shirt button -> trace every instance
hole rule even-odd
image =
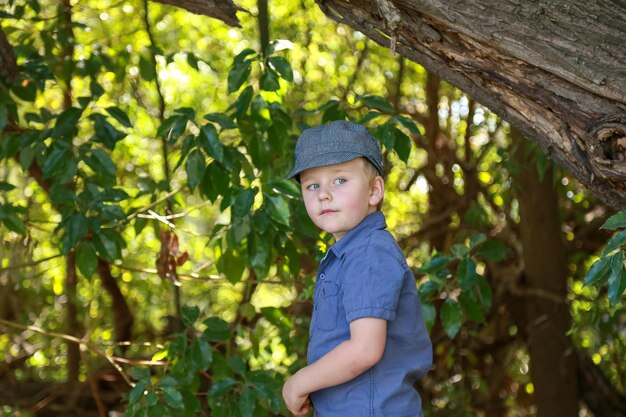
[[[320,279],[323,279],[321,280],[325,279],[325,273],[321,273],[320,275]]]

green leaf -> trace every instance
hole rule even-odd
[[[479,323],[485,323],[485,318],[482,305],[473,295],[472,292],[464,291],[459,296],[459,301],[468,318],[473,321]]]
[[[252,87],[248,85],[241,93],[237,99],[235,107],[236,107],[236,116],[239,118],[245,114],[252,100],[254,91]]]
[[[626,243],[626,229],[614,235],[610,240],[607,245],[602,252],[601,256],[607,256],[616,249],[623,247]]]
[[[470,250],[466,245],[462,244],[453,244],[451,248],[451,253],[454,257],[458,259],[462,259],[464,257],[469,254]]]
[[[266,69],[261,76],[260,81],[260,88],[265,91],[275,91],[280,89],[279,79],[276,73],[270,69]]]
[[[97,268],[98,259],[94,245],[89,241],[83,241],[78,247],[76,253],[76,261],[79,271],[87,278],[91,278],[95,272]]]
[[[110,155],[98,148],[94,148],[90,151],[93,158],[85,159],[85,161],[95,172],[97,174],[104,177],[110,177],[115,178],[116,174],[116,168],[114,163]]]
[[[264,279],[269,270],[271,258],[271,246],[265,238],[256,232],[249,237],[248,246],[250,262],[254,269],[257,275],[257,279]]]
[[[228,323],[222,319],[217,317],[211,317],[203,321],[203,323],[206,327],[202,335],[208,340],[212,342],[219,342],[230,339],[232,336]]]
[[[139,381],[142,381],[149,382],[151,377],[150,372],[150,370],[146,367],[132,367],[131,374],[133,378]]]
[[[51,177],[60,170],[67,161],[68,152],[66,148],[59,146],[54,146],[53,144],[53,148],[49,155],[46,158],[43,168],[42,167],[43,178],[47,179]]]
[[[381,141],[385,148],[385,149],[390,150],[394,148],[396,139],[396,136],[394,131],[395,129],[390,123],[386,123],[379,128],[378,133]]]
[[[626,227],[626,209],[613,215],[599,228],[613,230]]]
[[[446,298],[441,309],[441,323],[449,338],[453,339],[459,331],[463,322],[463,313],[459,304],[451,298]]]
[[[411,119],[403,116],[398,115],[394,115],[393,119],[397,120],[399,123],[411,132],[410,133],[417,137],[422,135],[419,129],[414,120]]]
[[[220,162],[224,162],[224,147],[218,138],[218,134],[215,128],[212,124],[206,124],[201,128],[200,133],[197,140],[200,145],[207,153],[210,156],[214,159]]]
[[[206,167],[203,155],[201,153],[199,150],[195,149],[188,157],[185,165],[185,169],[187,174],[187,181],[190,189],[193,190],[195,189],[197,185],[201,183]]]
[[[205,119],[219,124],[222,129],[233,129],[237,127],[236,123],[235,123],[230,116],[224,113],[209,113],[204,116]]]
[[[242,51],[236,56],[235,56],[233,60],[234,64],[240,64],[244,62],[245,58],[251,55],[255,55],[256,53],[257,52],[250,48],[247,48]]]
[[[622,268],[619,273],[612,273],[609,279],[609,283],[608,294],[610,302],[612,306],[617,306],[620,302],[623,294],[626,289],[626,268]]]
[[[212,384],[207,394],[211,397],[220,397],[227,393],[231,391],[231,388],[238,382],[232,378],[229,377],[219,380]]]
[[[118,107],[113,106],[111,107],[105,108],[107,112],[121,124],[126,127],[131,128],[132,128],[132,125],[126,113]]]
[[[76,212],[70,216],[65,225],[65,232],[68,237],[68,247],[63,248],[65,253],[66,253],[73,249],[80,239],[86,234],[87,230],[87,220],[83,212]]]
[[[208,165],[203,175],[202,182],[200,186],[202,192],[211,202],[215,202],[218,196],[227,194],[229,187],[229,174],[217,163],[213,162]]]
[[[247,60],[242,62],[235,62],[229,72],[228,77],[228,94],[232,93],[238,90],[247,80],[250,74],[251,70],[251,60]]]
[[[188,121],[188,119],[184,116],[178,114],[169,117],[163,121],[157,130],[157,137],[169,139],[173,139],[177,138],[185,131]]]
[[[182,320],[184,325],[188,328],[193,328],[194,324],[197,320],[199,318],[200,312],[199,308],[196,306],[188,306],[186,305],[181,307]]]
[[[184,408],[183,398],[179,391],[172,387],[164,387],[163,390],[163,398],[166,404],[172,408],[176,410],[183,410]]]
[[[422,303],[421,306],[422,314],[424,322],[429,332],[430,332],[435,322],[436,316],[436,310],[434,306],[430,304]]]
[[[148,385],[148,381],[139,381],[135,386],[130,392],[129,395],[129,403],[136,403],[144,394],[145,390]]]
[[[9,211],[3,210],[4,211],[0,216],[5,226],[10,230],[23,235],[26,235],[26,230],[25,225],[22,219],[18,217],[14,211]]]
[[[103,143],[108,149],[113,150],[115,147],[117,142],[124,138],[127,135],[117,130],[103,115],[99,114],[94,114],[89,117],[94,121],[94,129],[95,133],[92,140]]]
[[[250,386],[246,386],[243,391],[240,397],[239,402],[239,410],[242,417],[253,417],[256,404],[256,398],[257,394]]]
[[[230,250],[225,251],[220,259],[223,272],[228,280],[232,283],[236,283],[240,281],[245,267],[244,261],[241,257],[237,252]]]
[[[0,192],[6,192],[12,190],[16,188],[15,186],[9,183],[4,181],[0,181]]]
[[[52,132],[52,137],[60,138],[66,136],[74,136],[77,132],[77,128],[76,126],[82,114],[83,109],[79,109],[74,107],[70,107],[62,112],[57,118],[56,121],[55,126]]]
[[[478,290],[478,294],[484,311],[489,311],[491,307],[492,303],[492,298],[493,296],[491,287],[486,279],[481,276],[477,277]]]
[[[453,258],[446,256],[442,254],[435,254],[431,259],[427,260],[425,264],[416,271],[422,273],[429,273],[437,271],[447,267],[447,266]]]
[[[504,259],[510,251],[508,247],[501,242],[492,240],[489,240],[484,243],[477,252],[477,256],[482,258],[486,260],[496,261],[500,261]]]
[[[121,258],[121,245],[122,241],[120,236],[114,231],[109,229],[100,229],[100,231],[94,234],[94,244],[99,255],[107,260],[112,262]]]
[[[250,213],[250,211],[253,205],[256,193],[256,189],[246,188],[237,195],[233,204],[233,218],[240,218]]]
[[[367,96],[361,96],[356,98],[367,106],[371,108],[377,109],[389,113],[396,113],[396,111],[392,105],[386,100],[382,96],[371,95]]]
[[[281,224],[288,226],[290,225],[289,219],[290,215],[289,204],[283,197],[279,196],[267,196],[266,200],[269,214],[272,219]]]
[[[444,302],[441,311],[441,316],[440,316],[443,327],[447,335],[452,339],[455,337],[459,330],[462,323],[462,311],[461,307],[458,302],[448,297]]]
[[[148,57],[142,54],[140,57],[139,64],[140,74],[141,78],[148,82],[153,81],[156,77],[156,71],[153,64],[152,65],[152,60]]]
[[[470,257],[466,257],[462,259],[457,268],[457,278],[459,286],[462,291],[467,291],[475,285],[477,276],[476,269],[476,264]]]
[[[268,59],[269,64],[274,70],[280,74],[282,78],[288,81],[293,81],[293,71],[291,66],[289,62],[284,58],[275,56]]]
[[[599,285],[605,282],[608,278],[610,270],[610,257],[600,257],[591,267],[585,277],[583,282],[584,286],[593,285]]]
[[[477,247],[486,241],[487,239],[486,235],[482,233],[475,233],[470,236],[470,249],[473,249]]]
[[[209,343],[205,340],[197,338],[193,342],[191,348],[191,352],[192,358],[196,366],[200,370],[207,370],[211,364],[212,360],[212,351]]]
[[[401,131],[395,128],[393,130],[396,139],[395,140],[394,149],[398,155],[401,160],[406,163],[410,155],[412,143],[409,137]]]

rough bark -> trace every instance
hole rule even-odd
[[[236,15],[236,11],[245,9],[238,7],[230,0],[154,0],[157,2],[171,5],[182,8],[194,13],[216,18],[223,21],[227,24],[234,27],[241,27],[238,19]]]
[[[513,130],[512,135],[517,147],[515,157],[520,166],[515,178],[517,185],[520,210],[520,234],[523,247],[524,285],[538,294],[549,294],[553,297],[531,296],[525,302],[525,325],[523,329],[527,335],[530,355],[530,371],[535,390],[534,394],[538,417],[577,417],[579,410],[579,394],[577,380],[577,359],[567,336],[571,323],[569,309],[566,302],[568,272],[562,233],[560,226],[558,196],[548,175],[542,181],[534,164],[529,164],[524,155],[524,139],[518,131]]]
[[[616,208],[626,208],[626,62],[626,26],[623,18],[626,14],[626,3],[618,0],[608,0],[589,3],[576,0],[507,1],[483,0],[474,2],[439,0],[316,0],[326,15],[359,31],[384,46],[396,47],[399,53],[437,74],[501,116],[538,144],[554,159],[607,204]]]

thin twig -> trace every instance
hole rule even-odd
[[[52,256],[38,260],[24,263],[15,265],[10,265],[6,267],[0,267],[0,272],[12,270],[19,269],[32,266],[35,266],[39,264],[55,258],[63,256],[63,254],[57,254]]]

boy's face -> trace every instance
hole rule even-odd
[[[368,176],[363,165],[365,162],[361,159],[356,159],[345,163],[323,167],[311,168],[304,171],[300,174],[301,187],[306,208],[309,216],[318,227],[334,236],[337,241],[358,224],[369,214],[375,211],[384,194],[384,184],[381,176],[376,176],[372,181]]]

